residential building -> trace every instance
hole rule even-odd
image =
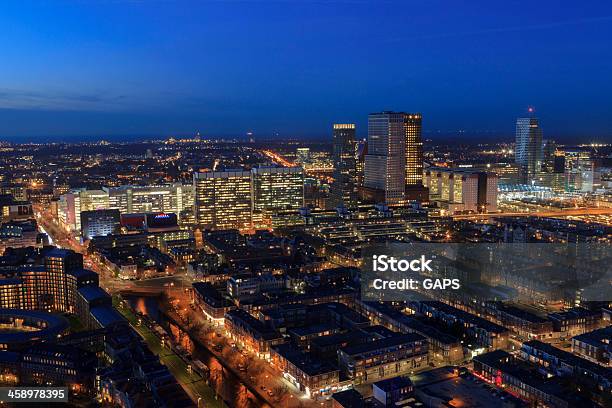
[[[359,345],[352,345],[342,348],[338,351],[338,359],[341,370],[356,384],[369,383],[397,376],[408,374],[428,364],[428,344],[426,338],[417,334],[411,333],[409,334],[400,334]]]

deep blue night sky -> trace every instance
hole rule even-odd
[[[50,1],[4,0],[0,5],[0,139],[25,140],[64,140],[77,137],[160,136],[191,134],[199,129],[205,136],[239,136],[252,129],[258,137],[321,138],[329,136],[331,122],[357,122],[360,136],[365,136],[368,112],[384,110],[422,111],[426,132],[446,134],[460,131],[484,141],[492,135],[512,136],[515,118],[531,105],[535,105],[546,137],[609,140],[612,133],[612,1],[511,1],[404,0],[252,1],[56,0]]]

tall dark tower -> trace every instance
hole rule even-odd
[[[334,181],[331,186],[330,195],[332,206],[336,207],[342,204],[346,207],[351,207],[356,206],[358,202],[357,191],[357,174],[355,154],[355,124],[333,124],[333,143]]]
[[[423,144],[421,135],[422,123],[422,115],[418,113],[392,112],[386,111],[384,112],[370,114],[368,120],[368,150],[365,163],[364,190],[376,201],[382,201],[392,205],[403,205],[409,200],[427,201],[428,197],[427,190],[423,186]]]

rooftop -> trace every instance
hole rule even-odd
[[[274,351],[295,366],[308,375],[313,376],[330,372],[339,371],[338,368],[333,366],[327,362],[318,360],[314,358],[309,354],[301,351],[290,344],[283,344],[273,347]]]
[[[101,306],[97,307],[91,308],[90,313],[102,327],[107,327],[111,325],[125,322],[125,320],[120,313],[111,306]]]
[[[341,349],[345,354],[352,355],[356,355],[392,347],[400,346],[408,343],[419,342],[424,342],[426,339],[421,335],[413,333],[408,333],[406,334],[399,334],[395,336],[376,340],[372,342],[353,346],[349,346]]]
[[[388,392],[403,388],[412,385],[412,383],[410,379],[406,377],[395,377],[373,383],[373,385],[382,390]]]
[[[79,294],[89,303],[95,300],[100,299],[110,299],[110,295],[103,289],[98,286],[88,285],[90,286],[85,286],[78,289]]]

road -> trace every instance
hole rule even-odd
[[[171,291],[181,291],[184,284],[175,284],[176,278],[172,277],[155,279],[143,282],[122,281],[116,278],[114,272],[95,257],[87,252],[87,248],[65,231],[60,228],[48,208],[35,207],[35,214],[38,223],[50,237],[56,246],[71,249],[83,255],[85,266],[98,274],[100,278],[100,286],[110,293],[115,293],[135,287],[167,289]],[[145,341],[152,352],[159,356],[161,362],[166,366],[196,404],[207,407],[216,408],[225,408],[224,404],[216,400],[215,393],[198,374],[188,372],[187,364],[177,355],[169,349],[162,347],[161,340],[147,327],[143,324],[139,324],[138,320],[128,307],[123,307],[115,302],[116,307]]]
[[[195,341],[203,345],[220,361],[232,369],[242,382],[257,390],[258,394],[272,406],[289,408],[302,407],[331,407],[331,401],[324,398],[316,401],[308,398],[292,384],[283,378],[282,373],[265,361],[245,349],[239,350],[239,345],[231,346],[233,342],[224,330],[214,326],[205,318],[203,314],[186,306],[191,300],[186,292],[181,296],[175,297],[172,302],[175,306],[173,311],[167,311],[176,322],[181,324],[183,330],[186,331],[184,325],[186,321],[192,324],[198,324],[203,328],[197,335],[192,331],[189,335]],[[275,394],[272,396],[268,395],[271,390]],[[240,366],[247,367],[241,371]],[[222,347],[216,350],[215,346]]]
[[[216,393],[208,386],[203,378],[198,374],[194,372],[189,372],[187,364],[178,355],[168,348],[163,346],[161,341],[157,335],[132,312],[128,306],[120,302],[115,296],[114,301],[116,307],[125,318],[129,321],[131,326],[136,330],[145,341],[149,349],[160,358],[160,361],[165,365],[194,402],[204,407],[219,408],[226,408],[225,404],[216,398]]]
[[[592,215],[612,215],[612,208],[579,208],[577,209],[572,209],[553,211],[545,211],[537,212],[533,211],[529,212],[510,212],[479,214],[463,214],[453,215],[453,219],[458,220],[474,220],[498,217],[527,217],[531,216],[544,217],[562,217],[569,216]]]
[[[272,151],[268,150],[262,150],[261,153],[263,154],[274,162],[281,165],[285,167],[294,167],[297,165],[296,164],[287,160],[280,155]]]

